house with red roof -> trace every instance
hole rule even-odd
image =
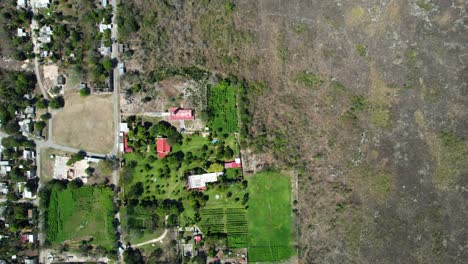
[[[129,147],[128,144],[128,133],[123,133],[123,137],[124,141],[123,143],[124,147],[124,152],[127,153],[133,152],[133,148]]]
[[[194,110],[192,109],[178,108],[174,107],[169,109],[170,115],[170,120],[193,120],[194,118]]]
[[[168,138],[157,138],[157,143],[156,141],[157,149],[157,154],[159,158],[163,158],[168,154],[169,154],[171,150],[171,146],[168,144],[167,139]]]
[[[240,158],[236,158],[234,161],[226,162],[225,161],[224,167],[225,169],[236,168],[240,168],[242,167]]]
[[[200,234],[198,234],[194,236],[195,243],[197,243],[201,242],[202,238],[202,235]]]

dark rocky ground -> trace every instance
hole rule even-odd
[[[233,11],[229,11],[225,1],[184,1],[180,0],[150,1],[133,0],[127,5],[141,14],[140,29],[125,40],[135,52],[132,58],[143,62],[143,70],[163,65],[175,67],[193,65],[224,74],[232,74],[246,79],[251,83],[264,81],[268,85],[264,90],[251,94],[254,119],[251,131],[253,138],[246,152],[251,151],[249,169],[254,170],[274,162],[299,174],[299,212],[296,218],[299,258],[300,263],[468,263],[467,229],[468,129],[467,93],[468,69],[468,3],[462,0],[368,1],[264,0],[234,1]]]

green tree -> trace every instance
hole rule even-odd
[[[75,153],[77,154],[73,154],[69,160],[67,161],[67,165],[70,166],[74,164],[76,162],[84,159],[85,158],[85,154],[83,153]]]
[[[65,101],[64,103],[64,98],[61,96],[57,96],[59,97],[55,97],[50,100],[49,105],[52,109],[58,109],[64,107]]]
[[[113,65],[112,60],[108,59],[104,59],[102,63],[102,65],[104,69],[104,70],[109,71],[113,68]]]
[[[43,109],[47,108],[48,104],[48,101],[45,99],[41,99],[36,102],[36,107],[39,109]]]
[[[10,120],[5,126],[4,128],[7,133],[10,134],[15,134],[19,133],[19,130],[20,128],[18,124],[15,120]]]
[[[85,173],[89,176],[92,176],[95,170],[94,168],[90,167],[89,167],[85,169]]]
[[[222,164],[218,163],[212,163],[207,170],[207,172],[222,172],[224,170],[224,166]]]
[[[90,89],[88,88],[81,88],[80,91],[80,96],[85,97],[89,95],[90,93]]]
[[[38,121],[34,123],[34,130],[37,131],[41,131],[45,128],[46,124],[44,121]]]
[[[234,157],[234,152],[228,145],[225,149],[224,156],[225,159],[232,159],[233,155]]]
[[[51,117],[52,117],[50,113],[45,113],[41,115],[40,118],[45,121],[49,120]]]

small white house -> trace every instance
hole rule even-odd
[[[38,8],[48,8],[50,4],[50,0],[36,0],[35,3],[35,7]]]
[[[26,0],[17,0],[17,9],[24,8],[26,9],[28,6],[28,1]]]
[[[24,28],[17,28],[17,36],[20,37],[27,37],[28,35],[28,34],[25,30]]]
[[[101,24],[103,23],[99,24],[99,29],[101,34],[102,33],[106,30],[108,29],[111,30],[112,28],[112,24]]]

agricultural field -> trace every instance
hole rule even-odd
[[[116,237],[113,224],[115,209],[113,202],[113,191],[106,187],[78,186],[74,183],[69,183],[68,186],[61,183],[52,183],[47,210],[47,240],[54,246],[59,246],[65,243],[69,244],[71,248],[76,248],[86,241],[95,249],[99,249],[107,252],[115,250],[116,244]]]
[[[210,119],[209,126],[212,130],[219,134],[226,133],[238,132],[237,97],[237,92],[238,88],[232,85],[225,81],[223,81],[218,84],[209,88],[208,91],[208,104],[207,108],[208,112],[208,115]]]
[[[225,138],[221,137],[215,143],[210,136],[180,134],[167,123],[161,122],[154,125],[148,122],[143,123],[139,120],[127,120],[131,129],[128,135],[130,147],[134,148],[134,152],[124,154],[125,168],[122,181],[125,192],[123,199],[127,205],[122,216],[122,223],[126,230],[126,240],[134,244],[141,242],[149,237],[154,239],[163,227],[182,226],[191,225],[199,221],[199,210],[203,208],[215,208],[219,207],[234,208],[241,208],[247,205],[244,198],[247,185],[242,183],[242,176],[239,172],[229,173],[230,177],[219,176],[217,183],[210,184],[204,192],[187,191],[186,180],[188,175],[224,170],[223,164],[225,160],[231,160],[238,155],[239,151],[234,135],[229,135]],[[155,139],[155,135],[163,135],[167,137],[171,147],[171,153],[164,158],[157,158]],[[168,220],[164,220],[167,214]]]
[[[287,177],[275,172],[261,172],[249,177],[249,184],[248,191],[250,195],[248,213],[249,251],[249,261],[256,262],[265,262],[283,260],[287,259],[293,255],[292,217],[291,194],[291,186],[290,179]]]
[[[201,216],[200,227],[202,231],[208,234],[227,234],[228,247],[233,248],[245,248],[248,244],[248,236],[247,213],[245,208],[223,208],[220,207],[216,208],[212,208],[202,209],[200,214]]]

